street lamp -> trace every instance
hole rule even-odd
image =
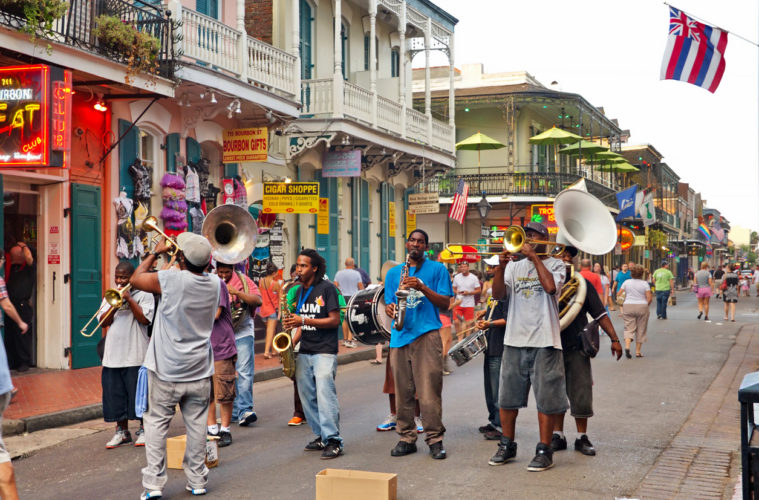
[[[487,200],[483,190],[481,199],[476,205],[479,212],[481,219],[485,219],[491,210],[492,206]]]

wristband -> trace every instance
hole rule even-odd
[[[304,317],[300,318],[302,319],[302,326],[306,326],[306,318]]]
[[[613,339],[615,340],[611,340],[611,343],[620,343],[620,340],[618,339]]]

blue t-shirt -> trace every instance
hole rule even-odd
[[[398,348],[410,344],[419,337],[428,332],[442,327],[439,317],[439,310],[419,291],[412,289],[406,301],[406,310],[403,330],[397,331],[393,325],[390,343],[390,348]],[[446,268],[443,264],[425,259],[417,274],[417,266],[410,266],[409,271],[409,276],[417,277],[428,287],[438,294],[450,297],[454,297],[450,276]],[[398,302],[395,293],[399,284],[402,265],[398,265],[388,271],[385,281],[385,293],[384,297],[387,304]]]
[[[617,286],[616,290],[618,291],[623,283],[627,280],[631,278],[631,275],[629,270],[625,272],[620,271],[617,275],[616,279],[617,283]]]

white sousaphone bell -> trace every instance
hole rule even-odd
[[[203,222],[201,231],[203,236],[207,238],[211,244],[213,258],[218,262],[229,264],[235,264],[248,258],[255,247],[258,233],[256,222],[247,210],[232,204],[225,204],[217,207],[209,212]]]
[[[581,180],[558,194],[554,201],[554,212],[559,231],[569,244],[588,254],[597,255],[603,255],[613,250],[617,241],[617,229],[616,224],[607,206],[594,196],[587,192],[584,179]]]

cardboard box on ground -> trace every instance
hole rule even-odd
[[[397,474],[362,471],[358,470],[325,469],[316,474],[316,500],[338,500],[351,499],[372,500],[397,500]]]
[[[174,469],[183,469],[182,465],[186,447],[186,435],[181,435],[167,439],[167,467]],[[219,437],[209,436],[206,443],[206,466],[209,468],[217,467],[219,463],[218,442]]]

